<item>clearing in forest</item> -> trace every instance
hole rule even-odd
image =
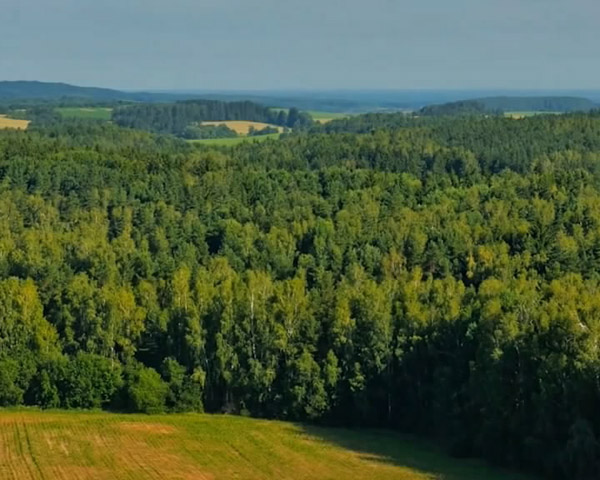
[[[0,115],[0,129],[14,129],[23,130],[27,129],[30,122],[29,120],[22,120],[7,118],[6,115]]]
[[[259,420],[239,417],[190,414],[156,415],[127,415],[98,412],[42,412],[34,410],[0,410],[0,478],[4,480],[56,479],[117,480],[230,480],[294,480],[351,478],[355,480],[423,480],[427,479],[460,480],[525,480],[525,477],[493,469],[478,461],[452,459],[428,444],[388,431],[321,428],[283,422]]]
[[[351,116],[350,114],[336,112],[314,111],[308,111],[307,113],[312,117],[315,122],[320,123],[327,123],[337,119],[347,118]]]
[[[250,131],[251,127],[257,130],[261,130],[267,127],[277,128],[280,133],[283,132],[283,127],[260,122],[244,121],[213,121],[209,122],[202,122],[202,125],[225,125],[230,129],[234,131],[239,135],[247,135]]]

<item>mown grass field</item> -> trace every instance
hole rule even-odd
[[[22,130],[27,129],[30,122],[29,120],[20,120],[16,119],[8,118],[4,115],[0,115],[0,129],[15,129]]]
[[[427,479],[452,480],[526,480],[523,476],[492,469],[479,462],[452,459],[430,446],[390,432],[380,431],[363,431],[309,427],[288,423],[227,416],[193,415],[123,415],[102,413],[18,411],[0,411],[0,477],[4,480],[56,480],[61,479],[84,480],[231,480],[335,480],[349,478],[353,480],[423,480]]]
[[[90,119],[110,121],[112,113],[112,108],[94,107],[65,107],[63,108],[56,108],[62,117],[67,118],[73,118]]]
[[[345,118],[349,117],[349,114],[334,112],[311,111],[306,112],[317,122],[322,123],[326,123],[336,119]]]
[[[280,135],[281,134],[276,133],[270,134],[255,136],[245,136],[226,138],[202,139],[192,140],[188,140],[189,143],[195,144],[211,146],[234,146],[246,142],[259,142],[271,139],[275,140],[279,139]]]
[[[279,132],[283,132],[283,127],[278,126],[260,122],[244,121],[211,121],[209,122],[202,122],[203,125],[225,125],[230,129],[234,131],[239,135],[247,135],[250,131],[251,127],[257,130],[261,130],[267,127],[277,128]]]

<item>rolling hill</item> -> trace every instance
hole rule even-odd
[[[109,102],[120,101],[143,102],[152,102],[173,101],[196,97],[198,95],[142,92],[128,92],[106,88],[77,86],[64,83],[54,83],[34,81],[0,81],[0,102],[30,100],[54,101],[67,99],[94,102]]]
[[[64,83],[53,83],[34,81],[0,81],[0,103],[14,102],[25,100],[59,101],[67,103],[136,102],[172,102],[188,99],[210,99],[230,102],[235,101],[250,101],[273,107],[287,108],[296,107],[305,111],[313,110],[340,113],[355,113],[381,111],[416,110],[428,105],[439,105],[471,99],[483,102],[488,109],[496,110],[499,104],[501,109],[507,111],[561,111],[584,110],[596,106],[596,102],[600,102],[600,91],[553,91],[463,90],[386,90],[364,91],[358,90],[336,91],[275,91],[210,91],[206,90],[184,91],[123,91],[105,88],[76,86]]]
[[[504,112],[536,112],[563,113],[579,111],[589,111],[600,106],[588,98],[568,96],[497,96],[495,97],[487,97],[425,106],[419,111],[419,115],[436,116],[472,115]]]
[[[484,105],[487,110],[518,111],[564,112],[577,111],[587,111],[599,106],[591,100],[583,97],[559,96],[521,97],[517,96],[513,97],[509,96],[500,96],[477,99],[475,100]]]

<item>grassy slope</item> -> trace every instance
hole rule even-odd
[[[268,139],[278,139],[280,136],[280,134],[275,133],[273,134],[262,135],[256,136],[245,136],[226,138],[205,139],[195,140],[189,140],[190,143],[203,145],[214,146],[234,146],[243,142],[260,141],[264,141]]]
[[[66,107],[64,108],[57,108],[57,111],[65,118],[79,118],[88,119],[105,120],[107,121],[111,119],[111,115],[112,109],[108,108],[94,107]]]
[[[390,432],[316,428],[287,423],[226,416],[194,415],[159,415],[155,416],[73,412],[24,411],[0,411],[0,478],[8,480],[53,479],[178,480],[196,479],[281,480],[335,479],[370,480],[422,480],[427,479],[462,480],[525,480],[523,476],[494,470],[478,462],[451,459],[430,446]]]

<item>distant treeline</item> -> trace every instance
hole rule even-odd
[[[187,128],[205,121],[230,121],[241,120],[268,123],[291,128],[309,126],[312,122],[310,116],[293,108],[288,111],[282,109],[276,110],[249,101],[231,102],[226,102],[215,100],[195,100],[166,104],[144,104],[127,106],[116,108],[113,112],[113,120],[117,125],[156,133],[171,134],[185,138]]]
[[[587,111],[594,109],[597,105],[589,99],[577,97],[518,97],[498,96],[453,102],[423,107],[417,114],[428,116],[445,116],[491,114],[498,114],[504,112],[564,112]]]
[[[476,100],[466,100],[464,101],[452,102],[439,105],[430,105],[422,108],[418,113],[418,115],[429,116],[448,116],[471,115],[479,115],[488,114],[491,112],[483,102]]]

